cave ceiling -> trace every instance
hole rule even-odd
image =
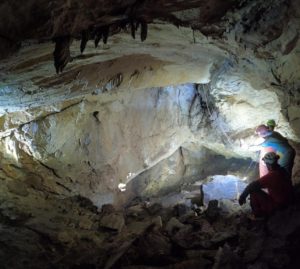
[[[120,86],[142,71],[131,65],[137,61],[137,66],[145,64],[143,74],[151,74],[156,68],[165,75],[165,68],[174,73],[175,81],[167,76],[152,77],[152,82],[143,86],[136,82],[136,88],[185,83],[187,82],[206,83],[212,80],[212,74],[226,65],[235,66],[241,77],[246,76],[253,78],[251,82],[255,88],[266,88],[260,81],[268,87],[282,87],[299,82],[296,70],[282,70],[282,66],[288,62],[300,64],[294,56],[299,56],[298,46],[299,28],[299,9],[296,1],[279,0],[275,1],[223,1],[219,0],[201,1],[76,1],[36,1],[32,0],[24,2],[4,0],[0,5],[0,13],[2,22],[0,26],[0,49],[1,105],[2,111],[12,111],[14,106],[32,106],[44,104],[47,95],[54,102],[63,96],[72,98],[76,95],[101,91],[108,83]],[[97,70],[98,81],[93,77],[88,77],[92,70]],[[175,75],[184,72],[181,77]],[[66,85],[63,90],[56,90]],[[155,80],[162,81],[159,85]],[[262,73],[262,69],[269,70]],[[62,74],[57,77],[56,72]]]

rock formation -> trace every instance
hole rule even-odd
[[[299,143],[300,139],[300,40],[300,10],[298,0],[223,1],[219,0],[161,1],[111,1],[101,0],[39,1],[31,0],[21,4],[17,1],[4,0],[0,5],[0,111],[1,201],[0,205],[1,237],[0,245],[7,250],[0,252],[1,260],[7,260],[4,268],[34,268],[30,261],[37,260],[36,269],[52,263],[53,268],[93,268],[98,263],[99,268],[113,268],[122,255],[112,262],[111,267],[104,263],[107,252],[113,245],[109,246],[110,236],[100,229],[119,231],[128,226],[126,215],[122,210],[137,196],[144,201],[181,190],[185,186],[199,180],[204,182],[209,176],[232,174],[250,179],[257,176],[255,166],[257,155],[243,146],[253,144],[255,127],[271,118],[278,123],[277,130],[289,139],[297,152],[292,181],[296,184],[300,181]],[[143,232],[153,226],[151,220],[136,237],[121,245],[122,253],[127,252],[133,243],[147,248],[148,240],[160,241],[157,231],[152,231],[150,240]],[[105,204],[113,204],[115,209],[104,217],[99,213]],[[170,238],[163,238],[164,242],[158,242],[170,256]],[[11,253],[20,253],[29,239],[28,248],[18,262]],[[167,267],[183,261],[165,260],[163,266]],[[216,252],[208,266],[218,266]],[[118,184],[126,184],[126,191],[120,192]],[[167,217],[161,221],[164,228],[171,219]],[[72,261],[76,253],[82,253],[82,257]],[[228,250],[222,245],[219,256]],[[149,260],[155,253],[144,253]],[[18,233],[15,243],[9,240]],[[100,251],[103,240],[107,240],[104,248]],[[122,266],[133,267],[122,260]],[[188,268],[187,264],[175,268]],[[191,251],[188,256],[197,255]],[[139,259],[132,256],[132,262]]]

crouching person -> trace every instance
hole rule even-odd
[[[293,188],[292,183],[289,176],[286,172],[278,163],[279,156],[273,152],[269,152],[264,155],[263,160],[267,166],[268,172],[266,175],[253,182],[248,185],[240,196],[239,200],[239,204],[243,205],[246,201],[247,196],[250,195],[250,205],[252,209],[253,213],[255,217],[267,217],[271,215],[276,210],[284,208],[292,202],[293,198]],[[261,190],[266,188],[267,192]]]

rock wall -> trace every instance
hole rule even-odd
[[[117,189],[118,184],[128,180],[172,154],[180,145],[189,140],[193,136],[189,128],[190,107],[197,90],[193,84],[189,84],[180,86],[127,91],[104,95],[88,97],[64,108],[59,112],[53,113],[21,125],[12,131],[10,135],[2,139],[2,149],[14,164],[22,168],[26,162],[24,158],[33,160],[51,172],[60,186],[65,189],[64,193],[79,194],[90,198],[95,204],[100,205],[104,202],[113,202],[113,194]]]
[[[150,196],[175,190],[183,184],[205,178],[214,174],[226,174],[230,171],[243,177],[253,178],[257,174],[252,170],[243,175],[252,160],[257,161],[257,154],[243,147],[243,143],[251,143],[255,140],[254,129],[266,119],[278,115],[285,122],[280,110],[280,103],[277,95],[267,90],[255,90],[247,82],[231,83],[231,76],[226,82],[219,77],[217,88],[213,89],[211,84],[204,85],[190,84],[139,90],[135,89],[108,92],[100,95],[88,95],[84,98],[62,103],[56,107],[46,107],[43,111],[36,109],[24,113],[16,112],[3,116],[3,126],[10,126],[2,134],[1,146],[2,150],[3,178],[9,177],[8,183],[12,192],[23,193],[32,187],[65,196],[81,195],[90,199],[99,207],[105,203],[121,204],[134,194]],[[128,183],[134,178],[126,193],[120,193],[118,187],[119,183]],[[245,159],[238,166],[232,169],[238,158]],[[278,130],[291,130],[284,125],[279,124]],[[296,183],[299,174],[297,165],[294,171]],[[230,87],[231,91],[225,91],[226,87]],[[291,132],[292,137],[297,137]]]

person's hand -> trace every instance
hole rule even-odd
[[[246,197],[244,195],[240,195],[239,200],[238,201],[240,206],[241,206],[246,203]]]

